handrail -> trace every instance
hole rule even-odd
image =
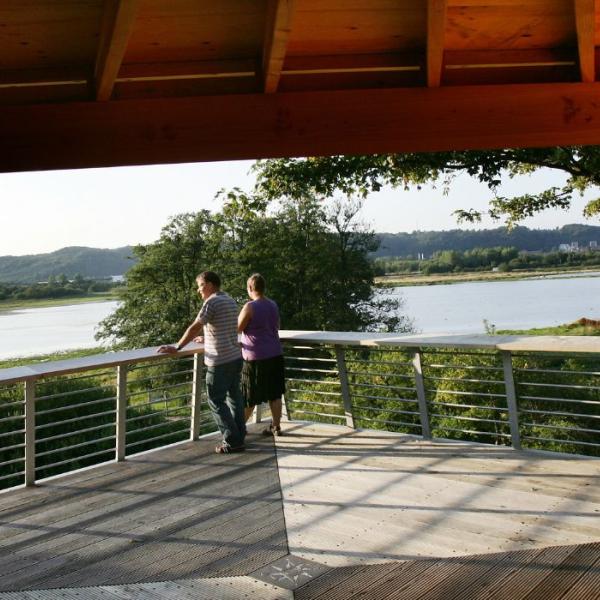
[[[79,358],[45,362],[23,366],[0,369],[0,385],[6,385],[26,380],[35,380],[46,377],[62,375],[106,367],[115,367],[146,361],[165,359],[169,355],[156,353],[158,346],[117,352],[108,352]],[[202,344],[191,343],[183,350],[171,356],[184,357],[203,352],[204,348]]]
[[[431,334],[414,335],[410,334],[282,330],[279,335],[282,340],[287,341],[353,346],[392,346],[410,348],[444,348],[494,350],[499,351],[600,354],[600,336],[529,336],[499,335],[490,336],[482,334],[465,335]],[[165,354],[156,354],[157,346],[118,352],[109,352],[80,358],[61,360],[4,369],[0,369],[0,385],[9,384],[30,379],[37,379],[88,370],[94,368],[110,367],[157,359],[165,358]],[[203,352],[203,345],[191,343],[176,355],[181,357]]]
[[[437,333],[416,335],[410,334],[316,331],[299,331],[285,330],[280,332],[281,339],[289,342],[325,343],[334,345],[391,346],[410,348],[440,348],[473,349],[520,352],[581,353],[600,354],[600,337],[588,336],[558,336],[490,335],[480,334],[458,335]]]

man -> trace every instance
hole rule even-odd
[[[204,342],[204,362],[207,367],[206,378],[208,404],[217,425],[223,436],[223,440],[214,450],[220,454],[245,451],[244,443],[246,432],[244,413],[244,403],[240,389],[240,377],[242,365],[241,352],[237,335],[237,324],[238,308],[234,300],[228,295],[220,290],[221,282],[220,277],[212,271],[205,271],[197,276],[198,292],[205,301],[196,319],[185,331],[176,346],[170,345],[161,346],[157,351],[161,353],[176,353],[191,341]]]

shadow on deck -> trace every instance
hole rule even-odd
[[[272,439],[251,433],[247,452],[222,457],[213,453],[215,438],[205,438],[49,481],[33,489],[22,489],[0,495],[0,599],[105,598],[261,598],[331,598],[498,599],[543,598],[547,600],[600,599],[600,460],[531,455],[504,448],[446,442],[427,442],[413,437],[324,426],[289,424],[285,435],[277,440],[277,454]]]

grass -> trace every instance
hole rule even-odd
[[[412,286],[425,285],[441,285],[467,282],[490,281],[501,281],[520,280],[545,276],[558,276],[568,274],[579,273],[590,276],[594,273],[598,273],[599,268],[594,269],[546,269],[523,271],[501,272],[484,271],[426,275],[414,273],[410,274],[388,275],[375,278],[375,286],[382,287]]]
[[[9,368],[40,363],[79,358],[107,352],[106,348],[98,347],[95,348],[81,349],[76,349],[58,352],[50,354],[30,356],[11,359],[0,360],[0,369],[4,369]]]
[[[574,323],[561,325],[553,327],[534,328],[525,330],[498,330],[496,333],[500,335],[521,335],[544,336],[600,336],[600,325],[596,326],[583,325],[575,321]]]
[[[0,312],[19,309],[40,308],[71,305],[94,302],[98,302],[113,301],[118,299],[116,293],[110,292],[99,292],[89,296],[79,296],[64,298],[32,299],[12,300],[14,299],[0,301]]]

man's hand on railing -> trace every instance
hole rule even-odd
[[[176,346],[172,345],[163,345],[158,348],[156,352],[159,353],[176,354],[179,350]]]
[[[198,337],[194,337],[193,340],[194,343],[202,344],[204,341],[203,336],[196,336]]]

